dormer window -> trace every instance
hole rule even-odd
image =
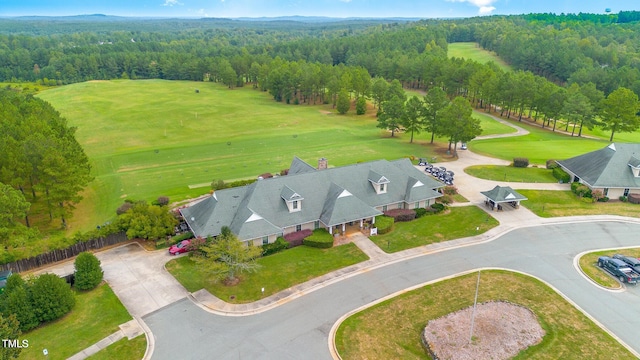
[[[631,167],[632,172],[634,177],[640,177],[640,159],[638,159],[635,155],[631,157],[628,163],[628,166]]]
[[[368,179],[369,181],[372,185],[377,194],[385,194],[387,191],[388,185],[390,182],[387,178],[379,174],[372,170],[369,173]]]
[[[290,213],[297,212],[301,210],[301,203],[303,199],[300,195],[287,186],[284,186],[281,192],[281,197],[285,202],[287,206]]]

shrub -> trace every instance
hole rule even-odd
[[[282,237],[278,237],[274,243],[273,243],[262,245],[263,250],[262,255],[263,256],[267,256],[284,250],[289,248],[290,244]]]
[[[591,195],[592,195],[593,202],[600,201],[600,199],[604,198],[604,195],[602,191],[600,190],[594,190]]]
[[[394,218],[394,222],[405,222],[414,220],[416,218],[416,214],[415,210],[409,209],[392,209],[394,210],[385,211],[383,215]]]
[[[19,329],[23,332],[28,331],[38,326],[39,322],[36,317],[29,297],[27,284],[25,282],[18,274],[14,274],[7,279],[5,291],[2,295],[2,314],[4,317],[8,317],[13,314],[19,322]]]
[[[627,202],[628,200],[628,198],[627,197],[623,195],[624,196],[620,196],[619,199],[619,200],[623,202]]]
[[[430,206],[430,207],[435,210],[436,214],[437,213],[441,212],[445,210],[445,205],[444,205],[440,203],[435,203]]]
[[[89,252],[82,252],[77,257],[74,264],[75,268],[75,287],[80,290],[89,290],[94,288],[103,280],[103,272],[100,265],[100,260],[93,254]]]
[[[591,191],[587,186],[583,185],[581,185],[577,187],[574,192],[579,197],[585,197],[590,198],[592,194],[591,195]]]
[[[122,205],[117,208],[116,213],[117,215],[121,215],[123,214],[133,207],[133,203],[129,202],[124,202]]]
[[[436,200],[443,204],[450,204],[453,202],[453,198],[451,195],[447,195],[445,194]]]
[[[212,182],[211,186],[212,190],[220,190],[226,188],[226,185],[224,181],[220,179],[216,180],[215,178]]]
[[[34,313],[39,322],[48,322],[60,318],[69,312],[74,306],[76,300],[69,284],[63,279],[54,274],[42,274],[34,280],[31,289],[31,297]]]
[[[442,188],[442,193],[448,195],[456,195],[458,192],[456,187],[452,185],[449,185]]]
[[[554,169],[559,167],[559,166],[555,160],[554,160],[551,159],[546,161],[546,168],[549,169]]]
[[[303,243],[304,245],[317,248],[331,248],[333,245],[333,236],[324,229],[317,229],[313,231],[312,235],[308,236],[309,237],[304,238]]]
[[[377,216],[375,219],[375,224],[373,225],[377,227],[377,233],[380,234],[384,234],[388,233],[393,230],[394,219],[390,217],[384,216]]]
[[[282,176],[284,176],[288,175],[289,169],[283,169],[280,171],[280,175]]]
[[[358,115],[362,115],[366,113],[366,100],[364,96],[362,96],[357,100],[356,105],[356,114]]]
[[[575,193],[577,188],[582,185],[581,183],[577,182],[572,182],[571,185],[571,191]]]
[[[169,203],[169,197],[165,196],[161,196],[157,198],[157,200],[152,204],[162,206],[167,206]]]
[[[313,231],[308,229],[303,230],[299,231],[292,233],[291,233],[284,235],[284,239],[289,243],[291,248],[292,247],[299,246],[303,244],[303,239],[309,236],[313,233]]]
[[[525,168],[529,166],[529,159],[527,158],[518,157],[513,159],[513,166],[519,168]]]
[[[555,167],[552,171],[553,176],[557,179],[563,183],[568,183],[570,180],[570,175],[563,170],[563,169],[559,167]]]
[[[597,201],[600,202],[608,202],[610,199],[608,197],[604,196],[604,197],[598,199]]]
[[[424,208],[417,208],[416,211],[416,219],[420,218],[426,215],[427,215],[428,210]]]

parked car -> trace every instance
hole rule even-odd
[[[463,150],[467,150],[467,145],[466,143],[462,143],[460,149]]]
[[[428,163],[426,159],[420,158],[419,159],[418,165],[420,166],[424,166],[429,164]]]
[[[191,242],[191,240],[184,240],[172,246],[169,249],[169,254],[171,255],[175,255],[183,253],[189,251],[189,246]]]
[[[640,280],[640,274],[631,268],[628,264],[621,260],[604,256],[598,257],[598,266],[602,268],[617,278],[620,282],[624,283],[635,284]]]
[[[640,261],[638,258],[626,256],[620,254],[616,254],[612,256],[614,257],[612,258],[621,260],[627,264],[636,271],[640,273]]]

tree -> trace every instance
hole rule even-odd
[[[93,254],[89,252],[82,252],[77,256],[74,264],[75,268],[75,279],[74,286],[80,290],[89,290],[94,288],[103,280],[103,272],[100,265],[100,260]]]
[[[23,194],[17,190],[13,189],[11,186],[0,183],[0,240],[6,239],[9,235],[11,229],[19,225],[19,223],[14,220],[25,216],[30,207],[30,203],[26,201]]]
[[[573,125],[571,136],[574,136],[576,125],[580,123],[580,133],[583,126],[586,124],[588,128],[591,128],[592,122],[591,123],[593,110],[588,98],[580,92],[577,84],[573,84],[569,89],[567,95],[568,95],[563,107],[563,112],[567,120],[567,130],[570,123],[574,124]]]
[[[443,110],[442,117],[443,122],[442,129],[442,134],[449,137],[449,149],[453,143],[454,145],[454,153],[457,148],[457,142],[467,142],[481,134],[482,130],[480,126],[480,120],[472,117],[473,109],[467,100],[462,97],[456,97],[447,108]]]
[[[175,227],[178,223],[177,219],[164,207],[153,205],[148,205],[146,202],[142,201],[136,203],[128,210],[123,214],[119,216],[119,218],[122,228],[125,229],[128,238],[139,238],[151,240],[155,240],[173,233]]]
[[[197,252],[194,252],[194,260],[199,268],[203,271],[211,275],[217,280],[223,280],[226,285],[234,285],[239,282],[238,275],[244,272],[256,272],[260,266],[255,260],[262,255],[262,250],[259,246],[248,245],[238,240],[228,227],[222,227],[220,236],[219,234],[216,239],[209,240],[207,244],[201,246]]]
[[[1,295],[2,311],[3,316],[7,317],[13,315],[18,320],[20,330],[26,332],[38,326],[39,322],[36,316],[31,303],[28,286],[25,281],[21,278],[19,274],[14,274],[8,278],[4,293]]]
[[[0,316],[0,338],[5,339],[17,340],[21,334],[19,327],[19,322],[13,314],[8,316]],[[0,349],[0,359],[5,359],[18,358],[22,350],[22,347],[14,347],[2,346]]]
[[[615,132],[632,132],[636,130],[640,127],[640,119],[637,114],[640,109],[640,104],[638,100],[638,96],[632,91],[623,87],[621,87],[614,91],[602,102],[601,121],[603,130],[611,130],[611,135],[609,141],[613,141]]]
[[[405,113],[404,120],[402,124],[405,130],[411,133],[410,139],[410,143],[413,143],[414,133],[419,134],[424,126],[423,116],[424,112],[424,103],[418,97],[414,95],[408,101],[405,105]]]
[[[373,82],[371,88],[371,94],[374,101],[374,106],[380,107],[382,102],[385,100],[385,96],[389,85],[385,79],[377,77]]]
[[[356,102],[356,115],[364,115],[367,111],[367,100],[364,96],[360,96]]]
[[[378,128],[386,129],[391,131],[391,136],[394,137],[395,132],[399,130],[402,123],[405,115],[404,110],[404,100],[401,99],[394,95],[388,101],[383,102],[380,113],[378,117]]]
[[[425,129],[431,132],[431,143],[433,143],[435,135],[439,130],[440,124],[440,112],[448,106],[449,101],[444,91],[439,86],[432,89],[425,95],[424,100],[425,104],[423,116],[425,120]]]
[[[351,103],[350,102],[349,95],[346,89],[343,89],[339,92],[336,106],[337,110],[340,114],[346,114],[350,108]]]
[[[76,300],[74,295],[69,285],[61,278],[54,274],[47,273],[39,276],[34,280],[31,286],[31,296],[33,309],[36,317],[40,322],[48,322],[59,318],[68,313],[74,307]]]

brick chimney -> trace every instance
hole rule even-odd
[[[328,169],[328,160],[325,158],[323,157],[318,160],[318,170]]]

